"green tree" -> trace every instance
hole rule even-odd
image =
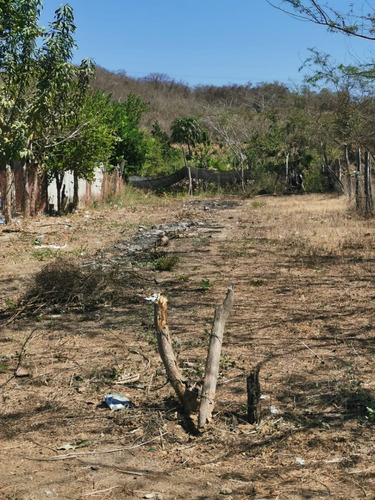
[[[113,166],[123,164],[124,168],[123,172],[125,177],[140,172],[141,169],[146,159],[147,151],[147,137],[145,133],[139,126],[142,115],[148,109],[146,103],[144,103],[140,96],[129,94],[125,102],[112,102],[112,117],[116,138],[113,154],[110,161]]]
[[[192,159],[192,149],[196,144],[204,142],[207,136],[202,128],[196,118],[192,117],[181,117],[176,119],[172,122],[171,129],[171,137],[172,141],[181,144],[186,144],[188,151],[187,159]]]
[[[56,146],[75,139],[87,124],[80,121],[82,115],[81,110],[85,103],[85,95],[89,88],[89,78],[93,75],[94,69],[92,60],[84,59],[78,67],[72,63],[73,51],[76,46],[73,36],[76,30],[72,8],[68,5],[62,5],[56,10],[54,19],[46,33],[39,53],[38,64],[39,69],[33,99],[31,121],[34,138],[31,145],[33,149],[32,164],[33,169],[43,169],[46,162],[46,158]],[[63,174],[63,170],[57,169],[55,175],[58,191],[60,193]]]
[[[30,90],[31,85],[35,78],[36,68],[37,39],[42,35],[42,30],[38,26],[41,4],[41,0],[2,0],[0,4],[0,128],[0,167],[6,170],[6,179],[4,209],[5,220],[8,224],[12,219],[11,208],[11,187],[13,180],[12,160],[26,159],[29,155],[30,131],[28,121]]]
[[[167,133],[163,131],[158,121],[154,121],[151,131],[151,135],[148,140],[147,152],[144,165],[143,165],[141,173],[145,176],[160,176],[169,174],[183,166],[183,158],[180,151],[176,148],[172,147],[169,141],[169,137]]]
[[[5,204],[5,218],[8,223],[11,219],[11,211],[10,186],[12,182],[12,173],[11,160],[22,160],[24,164],[25,216],[28,213],[36,192],[36,182],[31,196],[28,190],[28,176],[31,171],[34,179],[39,178],[37,174],[43,167],[48,148],[52,148],[56,142],[70,139],[74,133],[68,127],[82,102],[83,97],[88,87],[88,81],[93,69],[92,63],[86,60],[77,68],[71,61],[75,45],[73,37],[75,30],[73,11],[69,5],[61,5],[55,14],[55,18],[47,30],[38,26],[42,3],[38,0],[13,0],[0,2],[1,21],[0,28],[0,67],[1,75],[0,98],[0,126],[2,133],[0,137],[0,163],[7,173]]]
[[[58,194],[57,199],[57,209],[59,213],[62,209],[62,183],[64,175],[67,170],[72,171],[74,175],[74,194],[72,208],[76,208],[78,203],[78,179],[93,180],[96,167],[105,167],[112,153],[115,140],[112,118],[112,107],[108,97],[99,91],[87,95],[73,120],[71,127],[72,133],[70,139],[56,144],[50,151],[46,160],[46,166],[49,177],[54,177],[56,181]]]

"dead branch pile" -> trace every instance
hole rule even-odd
[[[129,303],[142,292],[146,280],[140,274],[115,268],[106,269],[98,268],[84,268],[70,259],[59,258],[43,267],[32,279],[26,293],[22,298],[19,305],[29,304],[31,310],[43,306],[66,310],[71,308],[85,310],[95,308],[102,304],[117,305],[124,302]]]

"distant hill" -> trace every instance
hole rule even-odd
[[[232,108],[238,111],[242,109],[249,111],[261,112],[271,108],[277,108],[286,100],[291,93],[287,86],[278,82],[272,83],[263,83],[253,86],[250,82],[246,85],[228,85],[224,86],[204,85],[197,86],[193,88],[182,82],[178,82],[163,74],[154,73],[142,78],[137,79],[127,76],[125,72],[112,72],[101,67],[97,66],[96,71],[96,76],[92,83],[93,88],[102,90],[110,95],[116,100],[125,100],[129,93],[140,95],[149,106],[149,112],[144,115],[142,125],[150,128],[157,119],[164,131],[169,131],[171,123],[175,118],[183,116],[193,116],[200,118],[219,108]]]

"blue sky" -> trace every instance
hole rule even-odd
[[[375,50],[375,43],[329,33],[324,28],[308,22],[300,22],[273,8],[264,0],[70,0],[66,1],[73,7],[77,26],[76,41],[79,47],[74,60],[77,64],[82,58],[91,57],[96,64],[112,71],[125,71],[128,76],[138,78],[153,73],[160,73],[193,86],[201,84],[227,85],[278,81],[290,85],[302,83],[303,75],[298,70],[309,54],[308,48],[316,48],[332,55],[337,62],[350,63],[353,57],[361,60]],[[55,9],[61,4],[62,0],[45,0],[40,23],[45,26],[52,20]],[[331,0],[331,5],[341,7],[350,3],[345,0]]]

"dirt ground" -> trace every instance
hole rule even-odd
[[[147,198],[146,202],[86,209],[67,217],[43,217],[0,229],[0,390],[2,401],[0,417],[0,500],[79,499],[130,499],[134,498],[177,499],[375,499],[374,428],[375,391],[374,368],[374,293],[375,221],[360,219],[344,197],[321,195],[245,198],[230,197],[165,199]],[[153,324],[153,308],[144,298],[157,291],[169,297],[169,325],[181,368],[190,381],[201,380],[215,308],[223,301],[229,284],[234,283],[235,305],[226,324],[214,418],[203,433],[196,432],[196,417],[185,417],[168,381],[157,348]],[[262,417],[258,425],[247,424],[246,376],[260,362]],[[68,267],[86,285],[60,303],[54,295],[58,283],[73,280]],[[110,410],[103,397],[117,392],[131,399],[131,407],[118,411]],[[38,276],[47,282],[44,296],[34,287]],[[50,273],[61,265],[64,271],[61,277]]]

